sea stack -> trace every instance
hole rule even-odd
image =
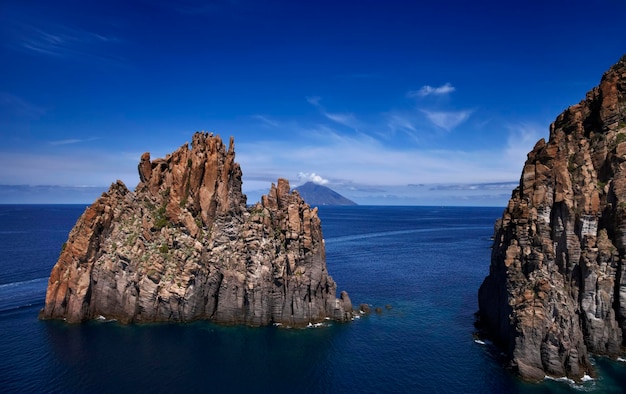
[[[510,366],[526,380],[536,381],[548,376],[579,380],[587,374],[593,376],[590,354],[604,355],[615,358],[624,355],[626,318],[626,55],[603,75],[599,86],[589,92],[584,100],[566,110],[550,125],[549,141],[541,139],[528,155],[520,181],[495,229],[490,271],[479,290],[479,323],[502,349],[510,361]]]
[[[317,214],[295,191],[291,193],[288,181],[279,179],[262,201],[251,207],[246,207],[246,197],[242,192],[242,171],[235,161],[234,140],[227,149],[220,138],[204,132],[193,135],[191,148],[186,144],[164,158],[151,160],[149,153],[143,154],[139,164],[140,181],[133,193],[119,180],[83,213],[72,230],[50,275],[44,308],[39,315],[44,319],[62,319],[72,323],[93,319],[115,319],[124,323],[170,321],[184,322],[203,319],[225,324],[302,326],[330,319],[345,321],[352,317],[352,305],[346,292],[336,299],[336,285],[327,272],[320,219]]]

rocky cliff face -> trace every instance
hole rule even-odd
[[[600,85],[587,94],[586,99],[563,112],[550,127],[549,141],[540,140],[529,154],[522,173],[519,187],[515,189],[495,233],[490,271],[479,291],[480,323],[504,349],[513,368],[523,377],[530,380],[543,379],[545,375],[569,377],[575,379],[594,372],[589,357],[590,353],[614,357],[623,355],[626,324],[626,168],[626,55],[603,76]]]
[[[299,326],[322,321],[327,318],[343,321],[351,318],[352,305],[346,292],[336,299],[336,285],[326,270],[324,242],[316,209],[311,209],[296,192],[291,193],[288,181],[280,179],[255,207],[247,208],[241,189],[241,169],[235,161],[233,138],[227,150],[219,137],[204,133],[195,133],[191,149],[186,144],[164,159],[151,160],[148,152],[142,156],[139,166],[140,182],[133,193],[119,180],[83,213],[73,229],[50,276],[42,318],[60,318],[72,323],[102,317],[123,322],[188,321],[202,319],[229,324],[266,325],[272,323]]]

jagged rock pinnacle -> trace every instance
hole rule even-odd
[[[187,143],[165,158],[152,160],[149,153],[143,153],[138,167],[140,182],[132,193],[119,180],[86,210],[72,230],[49,279],[45,305],[39,316],[45,319],[57,318],[75,322],[102,317],[127,322],[184,321],[203,319],[229,324],[265,325],[275,323],[291,326],[300,326],[330,318],[342,321],[352,318],[352,306],[347,293],[336,299],[336,285],[327,272],[321,226],[316,209],[312,209],[280,178],[260,204],[246,208],[246,197],[242,192],[242,172],[235,160],[234,143],[232,137],[227,150],[219,136],[196,132],[190,149]]]
[[[604,75],[599,86],[590,91],[584,100],[566,110],[551,124],[549,141],[540,140],[529,154],[522,172],[519,187],[515,189],[495,232],[490,272],[479,290],[479,322],[503,349],[510,360],[511,367],[527,380],[541,380],[546,375],[579,379],[586,374],[594,375],[589,353],[618,357],[623,355],[626,324],[626,179],[626,55]]]

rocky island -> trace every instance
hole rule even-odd
[[[550,125],[549,141],[540,140],[529,154],[522,172],[519,186],[515,189],[502,217],[496,225],[490,270],[479,291],[479,324],[505,353],[511,367],[525,379],[533,381],[542,380],[545,376],[564,377],[579,380],[586,375],[594,376],[590,354],[617,357],[624,355],[626,318],[626,55],[603,75],[599,86],[590,91],[580,103],[569,108]]]
[[[184,322],[203,319],[226,324],[302,326],[330,319],[345,321],[352,318],[352,304],[346,291],[336,298],[336,285],[327,271],[320,220],[316,212],[281,178],[255,206],[247,207],[242,188],[242,171],[235,161],[234,140],[226,148],[220,137],[205,133],[195,133],[190,149],[187,143],[165,158],[151,160],[149,153],[144,153],[138,166],[140,181],[133,193],[119,180],[83,213],[72,230],[49,279],[44,307],[40,313],[41,319],[62,319],[72,323],[93,319],[114,319],[124,323],[168,321]]]

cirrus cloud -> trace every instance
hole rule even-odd
[[[407,93],[407,97],[425,97],[431,95],[445,95],[453,92],[457,89],[449,83],[445,83],[444,85],[437,87],[433,87],[429,85],[425,85],[418,90],[414,91],[410,91]]]
[[[430,122],[442,129],[449,131],[453,129],[465,121],[469,118],[473,111],[472,110],[452,111],[441,111],[421,110],[425,115]]]
[[[327,112],[325,108],[320,104],[321,99],[322,98],[318,96],[306,97],[307,102],[320,110],[321,114],[330,120],[339,124],[358,131],[359,122],[353,114],[349,113],[331,113]]]

